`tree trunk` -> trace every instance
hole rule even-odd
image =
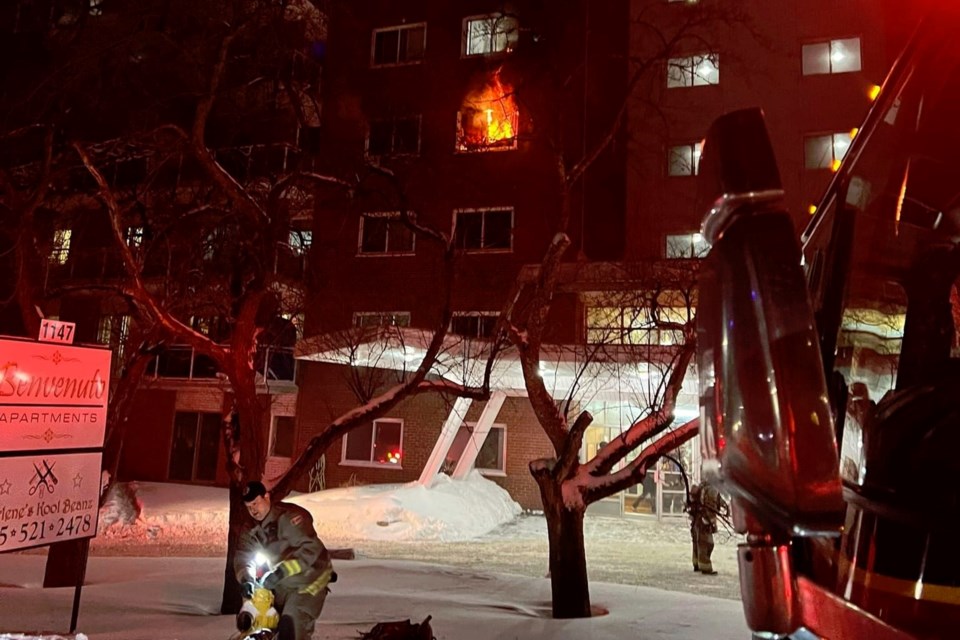
[[[592,617],[584,546],[583,525],[584,511],[567,509],[562,499],[561,486],[551,472],[533,473],[540,489],[548,529],[549,549],[549,562],[552,596],[552,612],[554,618],[577,618]]]
[[[233,565],[244,521],[248,516],[239,488],[231,484],[229,491],[229,516],[228,541],[221,607],[221,614],[237,614],[241,608],[242,600],[239,584],[236,579]]]

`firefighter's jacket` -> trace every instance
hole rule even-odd
[[[332,565],[329,553],[315,532],[311,514],[300,506],[276,501],[263,521],[246,526],[241,535],[234,563],[236,577],[240,583],[251,580],[249,566],[258,552],[263,553],[269,560],[274,571],[282,569],[284,577],[276,588],[315,595],[325,588],[332,574]]]
[[[696,523],[703,532],[715,533],[717,530],[717,514],[726,512],[728,507],[725,501],[718,490],[710,484],[705,482],[701,484],[699,495],[700,508],[698,509],[699,521]]]

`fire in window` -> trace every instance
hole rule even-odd
[[[490,75],[481,88],[468,94],[458,115],[457,151],[463,152],[508,149],[516,148],[518,128],[518,112],[512,86],[502,81],[498,71]]]

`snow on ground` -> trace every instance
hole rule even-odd
[[[738,598],[734,537],[722,537],[714,554],[718,577],[691,572],[689,534],[683,521],[661,522],[587,516],[584,529],[593,604],[611,613],[588,620],[556,621],[549,619],[550,584],[545,575],[547,554],[545,519],[539,514],[524,514],[501,488],[477,474],[459,482],[440,475],[429,489],[416,484],[374,485],[337,489],[289,498],[312,511],[320,534],[329,547],[349,546],[357,549],[359,560],[335,562],[341,580],[335,585],[313,640],[354,638],[380,621],[430,616],[438,640],[466,640],[498,638],[742,638],[748,636]],[[139,482],[135,492],[143,511],[117,503],[101,514],[101,530],[93,542],[76,640],[204,640],[230,635],[232,619],[217,615],[223,569],[227,520],[226,490],[219,488]],[[60,633],[68,626],[73,589],[42,589],[43,551],[0,555],[0,640],[57,639],[57,634],[20,635],[12,632],[43,630]]]

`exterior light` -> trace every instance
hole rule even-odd
[[[831,164],[829,169],[833,172],[837,172],[839,169],[841,164],[841,160],[839,159],[834,159]]]
[[[872,85],[868,92],[868,96],[871,101],[875,101],[879,94],[881,89],[880,85]]]
[[[808,214],[813,215],[817,212],[818,208],[815,204],[811,204],[808,208]]]

